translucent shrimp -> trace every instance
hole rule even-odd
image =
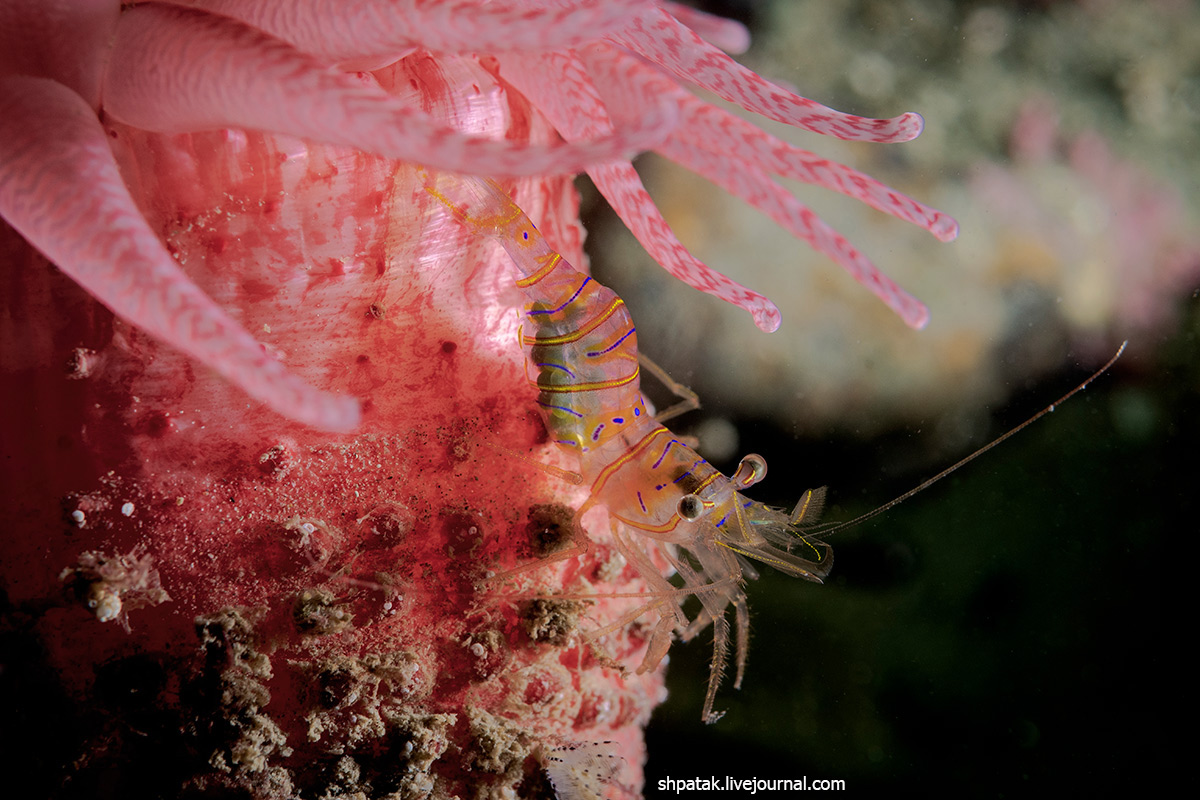
[[[656,590],[648,603],[603,630],[611,630],[653,610],[660,616],[641,669],[653,668],[665,654],[673,632],[686,641],[713,625],[714,653],[702,716],[707,723],[720,718],[712,707],[730,649],[729,606],[734,607],[736,623],[736,687],[741,685],[748,646],[748,614],[743,582],[758,575],[746,559],[753,559],[807,580],[822,582],[832,565],[832,549],[798,528],[817,514],[820,493],[808,492],[791,515],[745,498],[740,492],[766,476],[766,462],[758,455],[747,456],[732,477],[725,476],[674,435],[647,412],[639,387],[640,368],[635,327],[620,297],[577,269],[550,248],[521,209],[492,181],[429,173],[426,189],[475,233],[496,239],[518,268],[517,286],[528,297],[521,337],[531,382],[539,393],[537,401],[555,444],[578,455],[581,479],[590,486],[590,496],[576,514],[578,553],[588,546],[579,521],[593,505],[607,508],[615,544]],[[684,580],[683,593],[673,589],[646,556],[645,547],[657,547]],[[688,593],[700,600],[701,612],[690,622],[679,607]]]

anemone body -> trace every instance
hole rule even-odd
[[[534,447],[537,461],[560,461],[537,418],[513,331],[520,298],[502,253],[431,213],[414,165],[500,177],[555,249],[582,265],[576,198],[567,176],[585,169],[655,257],[689,284],[746,308],[765,330],[780,324],[772,303],[693,259],[672,235],[626,160],[635,151],[653,146],[747,198],[846,268],[914,326],[926,312],[850,245],[772,183],[771,173],[815,181],[951,238],[953,221],[850,170],[789,146],[693,98],[674,82],[688,79],[762,114],[841,138],[899,142],[920,132],[916,115],[873,121],[841,114],[773,86],[734,62],[677,20],[734,49],[744,30],[668,3],[588,0],[334,3],[263,0],[139,3],[17,1],[0,8],[0,252],[4,253],[4,498],[4,586],[9,610],[68,698],[97,697],[102,710],[74,736],[36,752],[52,775],[69,763],[71,792],[102,786],[122,762],[149,764],[125,789],[247,790],[256,796],[450,796],[471,792],[544,791],[543,766],[566,741],[606,742],[624,765],[602,791],[637,791],[641,781],[641,727],[662,695],[661,671],[632,677],[622,666],[640,662],[650,635],[638,621],[586,644],[577,630],[628,617],[648,591],[634,569],[598,536],[584,558],[561,561],[502,586],[488,576],[552,553],[586,494],[515,453]],[[149,673],[134,702],[120,688]]]
[[[72,743],[93,760],[70,779],[87,787],[118,760],[176,764],[175,770],[142,769],[126,789],[239,786],[261,796],[320,795],[353,763],[359,789],[437,795],[533,780],[534,747],[587,738],[610,741],[632,767],[624,782],[639,783],[640,726],[662,691],[660,676],[621,677],[614,660],[601,666],[573,636],[577,606],[531,607],[530,595],[566,585],[554,569],[512,599],[486,582],[486,571],[538,556],[530,526],[553,527],[542,510],[578,501],[569,485],[485,446],[529,447],[540,435],[509,328],[516,299],[504,264],[484,242],[470,242],[412,200],[421,187],[409,165],[286,137],[236,131],[162,136],[111,122],[104,128],[123,178],[149,226],[191,280],[260,341],[270,357],[325,367],[304,374],[324,390],[362,397],[374,433],[334,438],[264,411],[238,387],[107,311],[7,231],[5,454],[6,517],[26,535],[5,541],[5,587],[15,610],[38,609],[32,631],[70,696],[105,697],[108,680],[148,658],[177,663],[182,697],[154,697],[176,727],[171,751],[140,750],[124,719],[116,725],[120,756],[95,758],[95,738]],[[476,65],[424,57],[395,64],[388,76],[400,84],[420,83],[429,103],[482,129],[532,139],[547,137]],[[570,184],[553,180],[513,187],[565,249],[579,251]],[[200,657],[192,620],[225,613],[208,627],[230,628],[269,665],[239,676]],[[235,708],[197,687],[236,681],[270,691]],[[207,639],[219,663],[234,645]],[[615,573],[616,585],[637,594],[640,583]],[[421,743],[408,759],[393,754],[409,740]],[[197,718],[206,724],[200,735],[179,734]],[[92,604],[95,597],[116,598],[116,608]]]

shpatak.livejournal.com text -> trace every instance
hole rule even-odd
[[[841,791],[846,789],[845,781],[840,779],[809,779],[805,776],[788,779],[737,778],[732,776],[709,776],[707,777],[675,778],[670,777],[659,779],[656,784],[658,791],[679,793],[688,792],[736,792],[752,794],[759,792],[792,791]]]

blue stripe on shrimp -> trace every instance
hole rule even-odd
[[[657,461],[655,461],[651,468],[652,469],[658,468],[666,456],[672,446],[678,444],[682,446],[680,442],[676,439],[671,439],[664,448]]]
[[[584,415],[569,407],[563,406],[559,406],[551,404],[538,400],[539,405],[545,408],[553,410],[562,411],[582,419]]]
[[[701,457],[694,462],[689,469],[678,476],[673,482],[677,484],[684,479],[692,475],[692,470],[701,465],[707,463],[706,460]],[[677,440],[672,440],[672,442],[677,442]]]
[[[576,377],[575,373],[563,365],[551,362],[539,362],[534,365],[539,368],[548,368],[560,370],[572,378]]]
[[[592,279],[590,276],[586,276],[580,284],[570,298],[565,301],[559,306],[553,309],[534,309],[526,311],[527,316],[542,315],[551,315],[560,312],[573,303],[578,297],[585,287]]]
[[[629,327],[631,328],[614,343],[605,349],[598,351],[594,351],[586,353],[586,357],[596,357],[604,355],[619,347],[630,335],[634,334],[636,329],[633,327]]]

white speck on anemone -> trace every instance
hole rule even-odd
[[[204,363],[277,412],[300,422],[331,431],[351,431],[361,419],[360,400],[327,392],[296,376],[189,279],[142,216],[118,170],[101,120],[103,116],[149,132],[178,133],[230,128],[284,134],[441,169],[500,177],[586,172],[649,252],[671,273],[690,285],[748,310],[764,331],[779,327],[775,304],[695,260],[672,234],[627,159],[650,147],[741,196],[849,271],[915,328],[928,320],[926,308],[883,275],[869,260],[772,180],[771,173],[811,182],[849,195],[949,240],[957,233],[953,220],[850,169],[779,141],[750,124],[701,101],[674,83],[679,78],[772,119],[837,138],[876,142],[904,142],[919,134],[923,121],[912,112],[886,121],[842,114],[776,86],[738,64],[701,35],[735,52],[749,41],[743,27],[669,2],[626,0],[191,0],[125,5],[116,0],[7,0],[0,9],[0,216],[56,265],[120,317]],[[388,91],[367,71],[423,51],[422,57],[473,54],[501,80],[524,94],[556,127],[564,141],[543,145],[466,134],[436,121],[414,102]]]

